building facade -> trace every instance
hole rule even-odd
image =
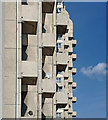
[[[12,2],[14,3],[8,2],[4,3],[3,7],[4,11],[4,42],[3,47],[4,45],[4,58],[3,62],[4,64],[3,87],[3,118],[63,118],[71,118],[76,116],[76,112],[73,109],[73,105],[76,101],[76,97],[73,95],[73,91],[76,87],[76,82],[73,81],[73,77],[76,73],[76,68],[73,67],[73,62],[76,58],[76,54],[73,51],[73,49],[76,45],[76,41],[73,36],[73,23],[68,14],[62,1],[49,0],[50,2],[46,0],[36,2],[32,2],[29,0],[21,2]]]

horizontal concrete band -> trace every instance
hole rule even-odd
[[[108,120],[105,118],[71,118],[73,119],[69,118],[64,118],[68,120],[73,120],[71,119],[76,120]],[[39,120],[40,119],[41,120],[41,118],[18,118],[16,119],[19,120],[34,120],[38,119]],[[47,120],[62,120],[62,118],[44,118]],[[15,120],[16,118],[2,118],[2,120]],[[64,119],[63,118],[63,120],[64,120]]]
[[[107,0],[64,0],[64,2],[107,2]],[[16,2],[16,0],[0,0],[0,2]],[[41,1],[44,2],[44,0],[32,0],[30,2],[38,2]],[[55,0],[45,0],[45,2],[54,2]],[[20,2],[21,0],[18,0]],[[56,0],[57,1],[57,0]]]

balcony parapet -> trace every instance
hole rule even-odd
[[[76,68],[72,68],[72,74],[75,75],[77,71],[77,69]]]
[[[67,65],[67,61],[68,55],[67,53],[57,53],[57,64],[66,65]]]
[[[73,82],[72,84],[72,88],[74,88],[75,89],[77,85],[76,82]]]
[[[56,91],[56,82],[54,80],[50,79],[42,79],[42,92],[45,93],[55,93]]]
[[[69,20],[69,15],[67,13],[65,9],[60,13],[57,13],[57,25],[66,25],[67,27]]]
[[[67,105],[68,101],[68,98],[67,93],[63,92],[58,92],[56,93],[57,97],[56,95],[57,100],[56,98],[56,104],[60,105],[64,104],[62,105]]]
[[[75,47],[77,43],[77,40],[72,40],[72,46]]]
[[[54,33],[43,33],[42,36],[43,34],[42,39],[43,47],[55,47],[56,45],[56,43]]]
[[[25,77],[37,77],[38,76],[37,73],[37,62],[31,61],[22,61],[22,76]]]
[[[74,104],[77,100],[77,98],[76,97],[72,97],[72,101]]]
[[[22,5],[22,20],[25,21],[38,21],[38,5],[32,6],[34,5]],[[35,14],[33,14],[34,12],[35,10]]]
[[[72,54],[72,60],[75,61],[77,56],[76,54]]]
[[[76,117],[76,113],[77,115],[76,111],[73,111],[72,113],[72,117]]]

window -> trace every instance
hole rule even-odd
[[[61,5],[61,2],[58,2],[58,5]]]
[[[61,13],[61,8],[57,8],[57,13]]]
[[[62,36],[60,33],[58,36],[58,40],[61,40]]]
[[[58,71],[58,74],[61,74],[61,71]]]
[[[57,92],[60,92],[62,89],[62,87],[57,86]]]
[[[56,82],[59,83],[61,83],[61,78],[56,78]]]
[[[61,48],[61,43],[57,43],[57,49],[60,48]]]
[[[71,108],[71,105],[69,103],[69,108]]]
[[[22,0],[22,5],[28,5],[27,2],[27,0]]]
[[[42,25],[42,33],[46,33],[46,28],[45,30],[44,25]]]
[[[61,113],[56,113],[56,118],[61,118]]]

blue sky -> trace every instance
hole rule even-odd
[[[77,110],[77,117],[80,118],[102,118],[106,117],[106,80],[104,72],[105,72],[106,52],[106,6],[104,2],[98,3],[100,2],[95,3],[73,2],[66,2],[65,4],[67,12],[68,11],[73,22],[74,32],[74,37],[77,41],[77,44],[73,51],[77,53],[77,59],[74,63],[74,65],[77,69],[77,73],[74,77],[74,81],[78,82],[77,83],[77,87],[74,91],[74,96],[77,96],[77,103],[74,103],[73,107],[76,112]]]

